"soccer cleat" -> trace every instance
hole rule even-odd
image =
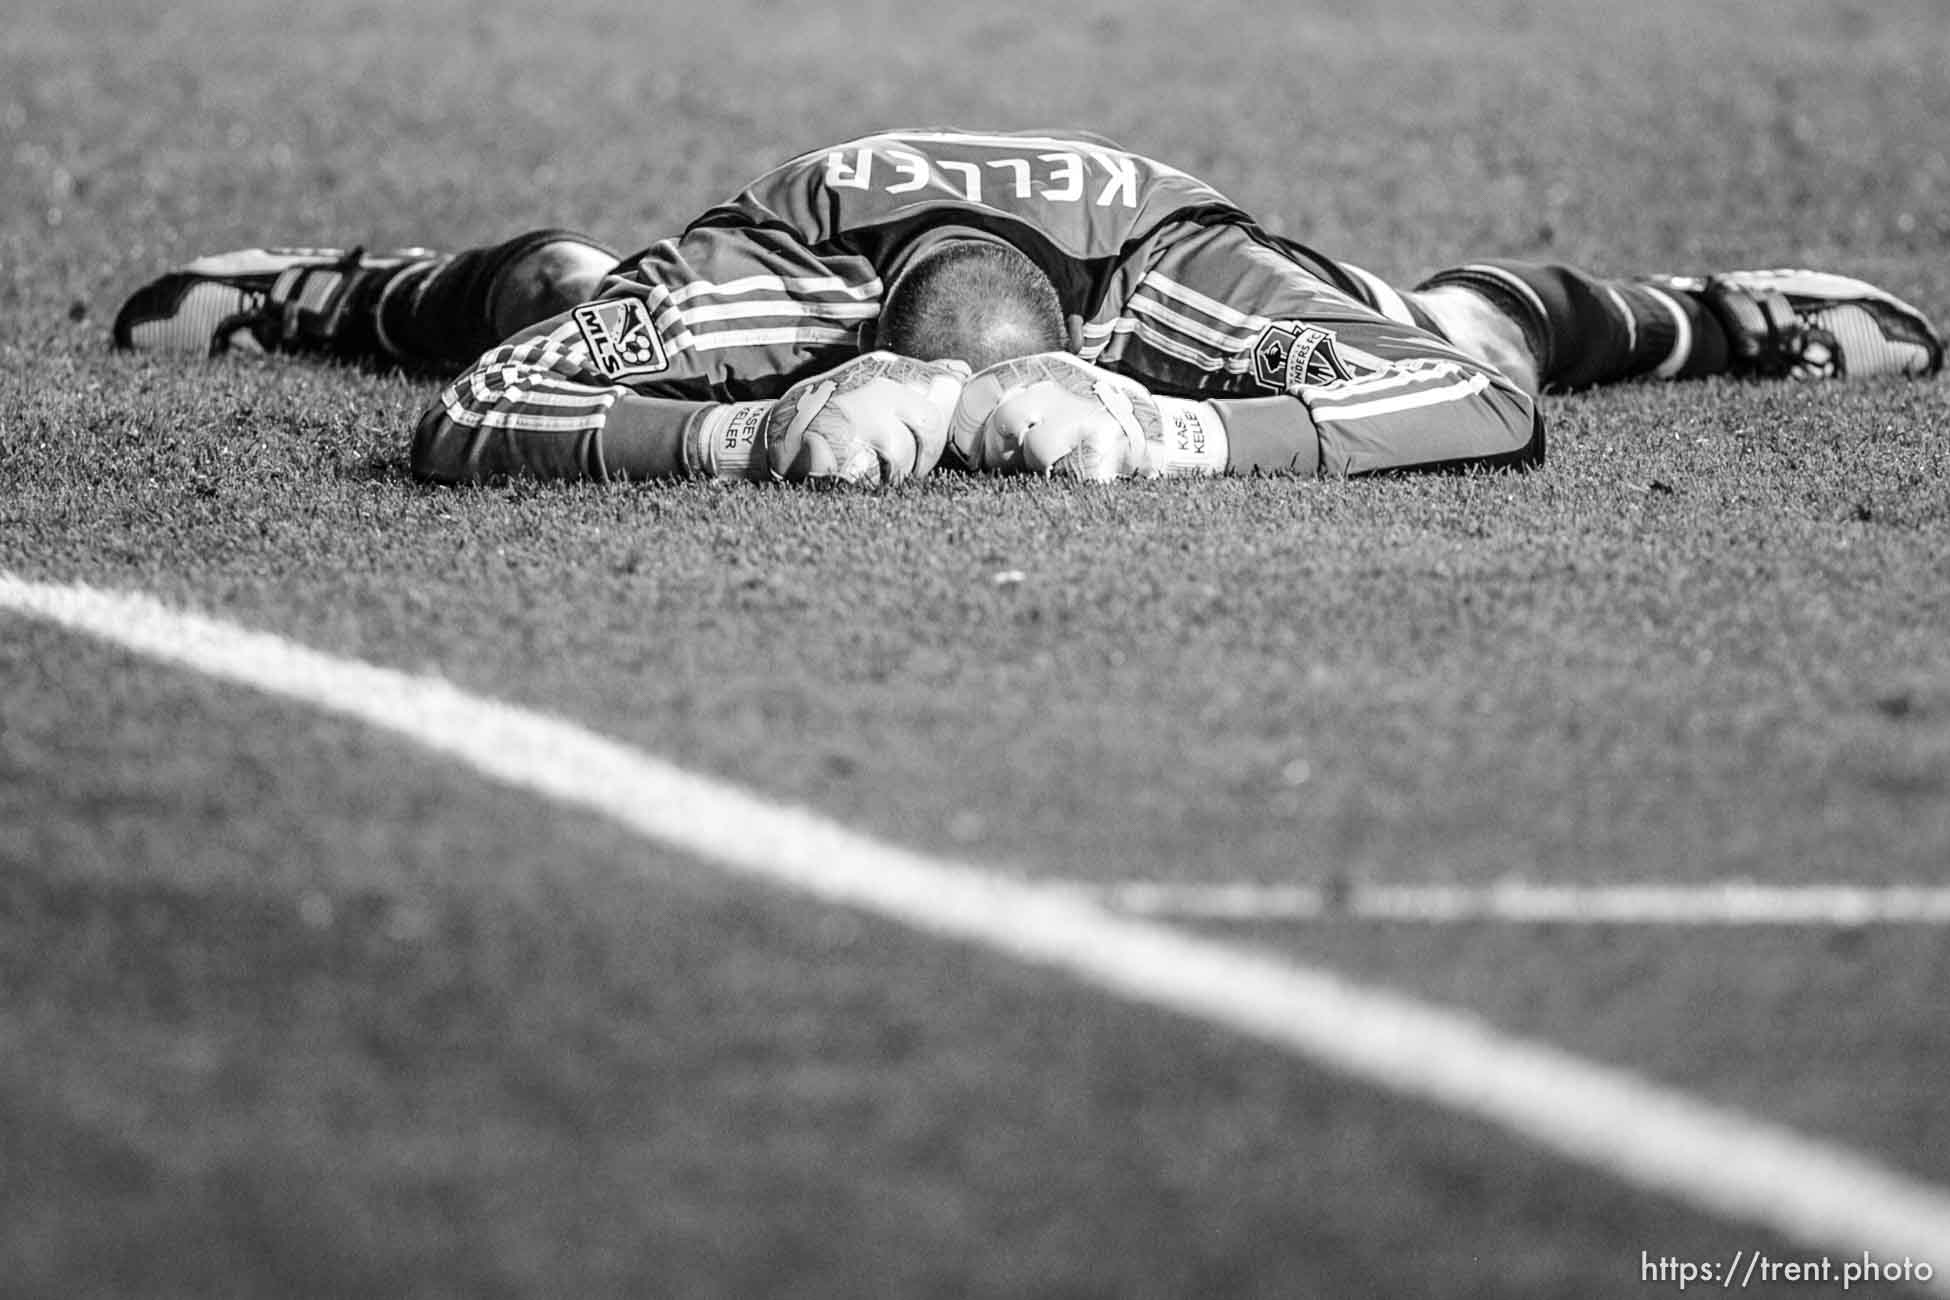
[[[411,248],[368,257],[361,248],[350,249],[245,249],[201,258],[144,285],[120,308],[112,329],[116,348],[216,355],[231,351],[316,353],[350,360],[374,356],[378,343],[373,307],[386,284],[403,269],[437,260],[432,250]]]
[[[1693,293],[1722,324],[1728,337],[1732,374],[1807,380],[1894,375],[1924,377],[1935,374],[1944,363],[1944,341],[1921,311],[1871,284],[1840,275],[1805,270],[1783,269],[1728,272],[1703,278],[1672,278],[1654,283]]]

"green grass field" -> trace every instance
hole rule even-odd
[[[902,846],[1034,879],[1242,884],[1950,884],[1950,384],[1640,386],[1549,400],[1551,463],[1530,477],[1074,485],[945,477],[882,494],[688,485],[427,490],[405,474],[405,434],[434,385],[292,362],[184,366],[110,353],[107,321],[140,281],[198,253],[264,242],[458,245],[560,223],[636,248],[790,153],[883,125],[1085,126],[1202,174],[1282,231],[1404,282],[1471,255],[1558,257],[1615,272],[1806,264],[1872,278],[1950,320],[1950,22],[1937,0],[1605,4],[1595,0],[991,4],[955,8],[733,0],[663,17],[620,3],[190,1],[29,3],[0,52],[0,574],[126,590],[539,710]],[[1488,1127],[1042,971],[749,883],[369,730],[0,611],[0,1296],[1009,1296],[1553,1297],[1653,1295],[1640,1256],[1821,1250],[1621,1184]],[[1422,926],[1340,920],[1197,925],[1202,933],[1404,991],[1851,1149],[1932,1184],[1950,1183],[1950,948],[1935,927]]]

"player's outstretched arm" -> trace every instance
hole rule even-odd
[[[477,484],[515,475],[546,479],[635,480],[701,475],[740,476],[755,455],[772,402],[734,405],[647,397],[589,374],[555,356],[543,355],[533,342],[497,348],[448,386],[419,419],[411,441],[410,464],[415,477],[439,484]]]
[[[545,335],[496,348],[447,388],[419,422],[412,441],[411,468],[419,479],[448,484],[477,483],[511,475],[602,480],[707,477],[890,483],[929,472],[941,456],[950,414],[968,371],[957,362],[927,363],[876,352],[796,385],[776,401],[722,403],[648,397],[594,373],[573,349]]]
[[[1237,474],[1332,476],[1413,469],[1531,467],[1543,460],[1543,428],[1531,398],[1495,372],[1437,357],[1374,363],[1359,376],[1298,386],[1289,394],[1271,397],[1189,399],[1156,396],[1132,379],[1100,369],[1066,353],[1049,353],[998,364],[970,378],[949,430],[950,454],[977,471],[1063,473],[1095,482],[1135,476]]]

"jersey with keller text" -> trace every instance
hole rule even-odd
[[[994,233],[1034,257],[1055,280],[1067,312],[1090,318],[1100,306],[1116,269],[1158,228],[1174,220],[1245,220],[1245,216],[1227,197],[1202,180],[1090,133],[974,132],[950,129],[889,131],[801,155],[777,167],[692,223],[691,230],[712,227],[761,227],[788,231],[815,253],[860,256],[884,273],[916,235],[947,223]]]

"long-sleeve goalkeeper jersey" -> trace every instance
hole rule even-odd
[[[1019,247],[1052,277],[1083,358],[1136,379],[1158,394],[1227,400],[1219,408],[1236,441],[1257,448],[1308,444],[1292,465],[1332,473],[1467,463],[1532,464],[1543,452],[1535,405],[1499,373],[1451,348],[1374,276],[1263,232],[1247,214],[1206,182],[1093,135],[924,129],[880,133],[789,159],[684,230],[623,261],[595,301],[518,334],[490,351],[449,387],[423,420],[417,446],[435,477],[473,477],[484,471],[584,472],[599,466],[605,417],[621,393],[722,402],[768,398],[871,347],[883,287],[919,238],[946,225],[976,228]],[[1240,468],[1282,468],[1287,452],[1252,455]]]

